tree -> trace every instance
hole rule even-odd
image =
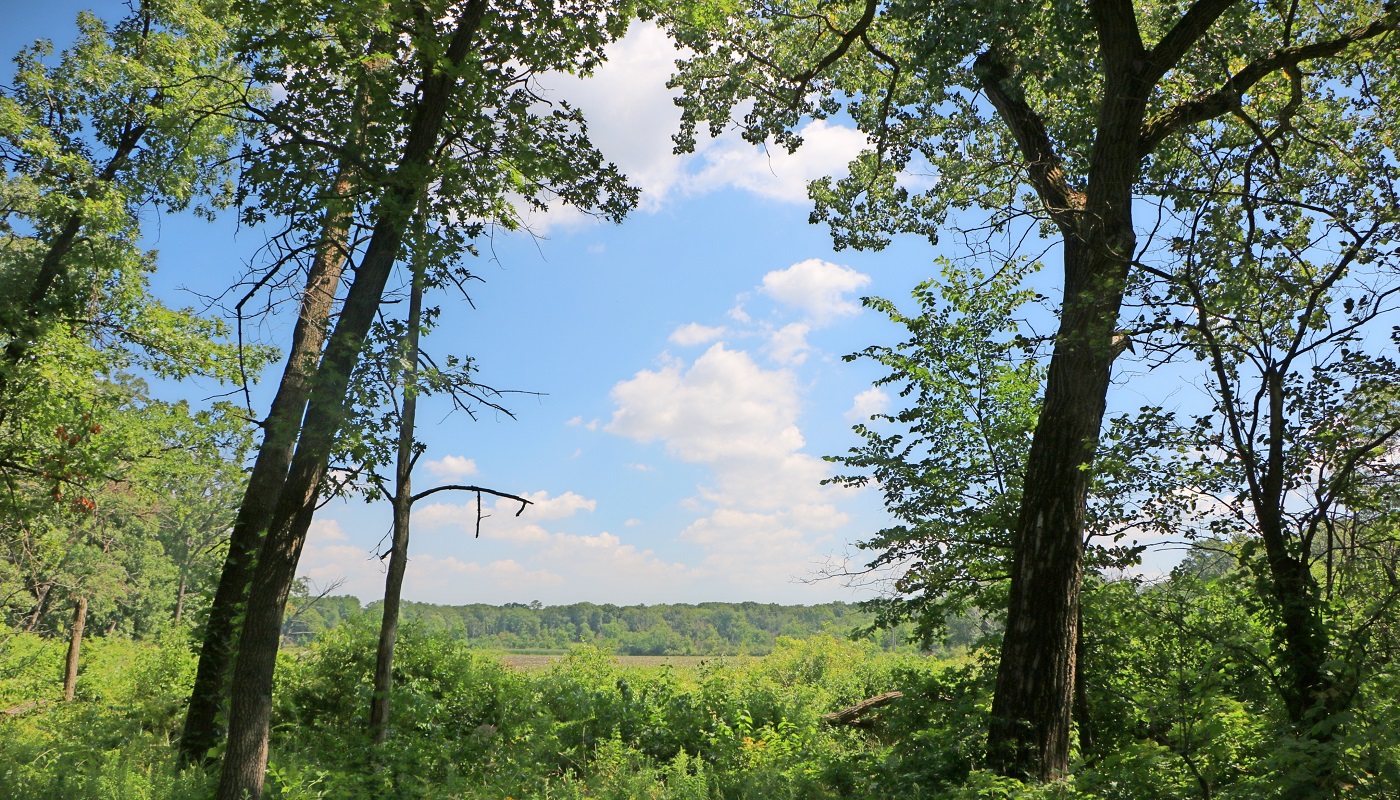
[[[195,211],[206,216],[230,199],[225,162],[239,131],[226,112],[243,101],[243,70],[228,57],[226,32],[204,3],[133,4],[129,16],[111,27],[89,13],[78,15],[78,40],[54,60],[52,44],[41,41],[19,53],[14,83],[0,95],[0,156],[4,201],[0,214],[0,341],[5,349],[0,371],[0,476],[8,490],[3,509],[12,537],[6,548],[27,569],[35,603],[28,627],[38,626],[59,578],[85,549],[49,551],[47,545],[77,534],[55,536],[70,503],[85,514],[93,511],[98,493],[119,504],[121,493],[109,491],[117,467],[146,457],[129,431],[141,428],[116,421],[120,409],[133,412],[145,404],[125,373],[144,369],[167,379],[202,374],[225,380],[237,377],[239,364],[256,371],[270,354],[264,347],[238,352],[226,342],[227,326],[189,311],[169,308],[149,295],[147,284],[156,256],[139,248],[143,209],[179,210],[201,200]],[[94,614],[107,613],[102,598],[92,596]],[[33,499],[40,489],[52,499],[48,506]]]
[[[32,631],[59,632],[65,623],[59,616],[66,600],[86,599],[92,627],[141,637],[166,627],[172,619],[202,616],[199,594],[208,583],[226,536],[234,492],[242,489],[241,461],[249,435],[242,418],[226,406],[193,413],[182,403],[167,404],[145,398],[140,382],[109,380],[108,395],[119,395],[94,408],[85,441],[74,441],[71,449],[85,452],[80,468],[93,470],[93,475],[72,475],[64,482],[26,482],[14,484],[5,512],[7,536],[0,540],[0,592],[6,599],[2,610],[9,621]]]
[[[437,369],[426,384],[421,382],[420,363],[424,358],[419,342],[425,331],[425,316],[437,317],[437,309],[426,315],[422,307],[431,250],[427,230],[420,224],[415,227],[410,270],[409,305],[401,337],[389,337],[398,347],[398,358],[372,359],[361,364],[387,370],[378,383],[362,375],[360,383],[374,383],[398,397],[386,417],[395,423],[393,492],[376,473],[371,479],[381,495],[390,497],[394,513],[376,657],[369,726],[373,742],[381,747],[389,735],[394,656],[399,621],[403,582],[407,565],[412,507],[417,500],[444,490],[464,490],[477,492],[479,530],[482,492],[519,501],[518,516],[532,501],[476,486],[442,486],[414,495],[412,485],[413,466],[425,448],[416,440],[416,409],[419,396],[445,387],[459,407],[469,398],[500,409],[498,405],[483,398],[470,378],[470,363],[458,374],[445,376]],[[361,458],[359,468],[374,471],[379,458]],[[365,445],[364,433],[352,438]],[[354,426],[362,432],[377,426]],[[374,396],[373,390],[365,386],[364,395]]]
[[[731,123],[733,108],[750,101],[739,124],[748,141],[797,148],[802,120],[846,113],[871,137],[872,148],[851,163],[848,177],[813,184],[814,220],[830,223],[837,245],[878,248],[893,234],[911,232],[934,237],[952,209],[985,211],[986,230],[1026,234],[1025,218],[1058,240],[1063,259],[1059,323],[1025,475],[1015,530],[1007,620],[989,729],[989,760],[1002,773],[1050,780],[1068,770],[1078,611],[1087,498],[1114,359],[1120,310],[1137,260],[1151,252],[1152,236],[1140,243],[1133,210],[1156,170],[1193,130],[1232,113],[1266,117],[1271,96],[1306,64],[1339,58],[1388,75],[1389,59],[1366,49],[1400,26],[1400,12],[1388,5],[1242,5],[1229,0],[1197,0],[1188,7],[1096,0],[1083,6],[1013,3],[886,4],[794,2],[664,6],[665,20],[680,44],[692,50],[674,81],[684,92],[679,148],[690,147],[700,124],[716,135]],[[1303,80],[1304,103],[1328,92],[1324,81]],[[932,188],[911,190],[907,175],[928,172]]]
[[[1151,312],[1162,333],[1152,345],[1195,356],[1203,365],[1202,387],[1211,401],[1210,413],[1179,421],[1167,414],[1168,435],[1200,455],[1162,472],[1143,527],[1242,540],[1240,564],[1255,576],[1260,601],[1270,612],[1276,685],[1294,735],[1315,750],[1316,761],[1294,769],[1299,796],[1336,790],[1327,748],[1373,668],[1367,650],[1368,631],[1400,598],[1395,586],[1369,586],[1370,597],[1347,596],[1336,561],[1349,559],[1359,540],[1379,554],[1391,549],[1384,526],[1369,525],[1378,496],[1391,496],[1396,466],[1388,460],[1400,431],[1400,395],[1393,349],[1397,333],[1378,330],[1395,313],[1400,292],[1400,214],[1396,210],[1397,175],[1383,141],[1352,135],[1342,145],[1336,120],[1380,104],[1358,72],[1322,69],[1313,78],[1349,85],[1349,90],[1302,108],[1301,73],[1295,72],[1273,123],[1231,120],[1197,136],[1194,146],[1215,168],[1194,182],[1177,172],[1165,190],[1181,196],[1182,233],[1171,245],[1180,258],[1174,266],[1145,270],[1153,291],[1162,295]]]
[[[563,8],[491,7],[484,2],[430,4],[431,8],[373,8],[368,18],[356,19],[352,8],[331,42],[293,30],[269,40],[269,50],[259,55],[278,75],[318,72],[322,64],[295,60],[303,57],[341,61],[386,27],[395,33],[387,52],[367,54],[388,78],[384,82],[394,101],[363,151],[352,154],[367,172],[357,187],[368,215],[368,240],[317,372],[296,448],[256,562],[234,672],[228,744],[217,796],[228,799],[260,796],[266,760],[271,687],[283,609],[336,439],[346,413],[349,382],[415,208],[422,204],[460,249],[486,224],[519,225],[512,201],[542,207],[553,198],[618,219],[635,201],[635,194],[591,146],[577,111],[566,106],[546,111],[528,83],[534,72],[553,69],[586,72],[599,62],[603,45],[620,35],[628,20],[626,9],[580,2]],[[309,127],[323,116],[307,112],[325,99],[288,88],[286,99],[264,117],[284,136],[282,152],[300,161],[299,176],[341,148],[312,137]],[[268,18],[281,12],[276,4],[269,4]]]
[[[1033,340],[1021,334],[1023,307],[1036,297],[1022,282],[1037,265],[1009,263],[990,276],[942,261],[942,279],[925,281],[913,290],[917,311],[906,315],[889,299],[867,298],[864,305],[886,315],[910,337],[896,346],[871,346],[845,359],[869,358],[890,371],[874,384],[895,387],[908,407],[854,426],[863,441],[846,455],[829,459],[854,472],[831,479],[848,487],[878,485],[886,508],[898,523],[856,546],[876,555],[856,573],[877,580],[895,571],[894,585],[877,603],[879,625],[890,626],[911,620],[927,645],[939,637],[948,618],[974,608],[990,609],[1003,606],[1013,530],[1029,436],[1034,427],[1043,373]]]
[[[0,320],[5,355],[0,365],[0,395],[19,382],[25,360],[42,342],[47,326],[85,321],[94,335],[111,336],[158,359],[181,358],[169,338],[178,333],[194,338],[209,332],[144,296],[144,275],[152,266],[138,246],[142,205],[179,211],[201,196],[217,207],[228,200],[226,156],[238,132],[226,111],[242,101],[242,70],[227,56],[225,30],[201,2],[168,4],[136,3],[128,17],[110,28],[89,12],[78,15],[79,39],[51,66],[52,44],[42,40],[18,54],[14,86],[0,96],[0,155],[6,199],[0,212],[0,235],[5,236],[4,271],[6,306]],[[88,312],[94,284],[103,286],[108,300],[95,315]]]

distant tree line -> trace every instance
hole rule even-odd
[[[817,634],[870,636],[885,651],[920,649],[908,625],[869,632],[876,615],[857,604],[838,602],[807,606],[749,602],[618,606],[585,602],[547,607],[537,602],[450,606],[408,602],[403,605],[404,618],[424,626],[426,632],[451,635],[483,649],[518,650],[565,650],[581,643],[624,655],[767,655],[780,637],[808,638]],[[305,604],[299,612],[295,598],[289,605],[292,612],[284,624],[285,642],[306,645],[319,634],[361,614],[378,614],[378,602],[363,609],[353,596],[329,596]],[[967,647],[985,632],[980,616],[968,615],[949,621],[947,638],[933,644],[940,650]]]

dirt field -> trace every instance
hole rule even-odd
[[[713,660],[721,657],[715,656],[614,656],[621,665],[642,667],[668,665],[679,667],[691,667],[708,660]],[[556,660],[563,658],[563,655],[532,655],[501,653],[496,655],[505,664],[515,669],[527,671],[543,669]],[[730,660],[751,658],[746,656],[730,656]]]

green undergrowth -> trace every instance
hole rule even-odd
[[[1250,705],[1220,688],[1187,687],[1197,706],[1170,700],[1174,728],[1155,729],[1154,702],[1168,702],[1160,686],[1140,697],[1095,697],[1106,755],[1077,761],[1072,779],[1040,788],[992,775],[980,761],[994,673],[987,658],[939,659],[881,652],[872,645],[826,637],[784,641],[766,658],[712,659],[693,666],[632,666],[596,649],[580,647],[542,669],[516,670],[458,640],[407,624],[398,645],[391,743],[376,752],[365,733],[376,628],[363,619],[328,632],[309,647],[280,654],[266,797],[282,800],[370,798],[508,800],[890,800],[1224,798],[1282,797],[1294,764],[1316,757],[1279,738],[1266,704]],[[213,774],[174,771],[173,750],[194,665],[188,631],[168,631],[151,641],[95,636],[86,643],[76,702],[61,702],[62,642],[15,633],[0,644],[0,739],[0,797],[33,800],[204,800],[212,795]],[[1396,705],[1393,681],[1375,687],[1362,715],[1337,738],[1331,758],[1359,777],[1346,796],[1395,797]],[[876,712],[870,728],[832,727],[822,716],[892,689],[905,695]],[[1114,662],[1128,687],[1152,673],[1142,664]]]

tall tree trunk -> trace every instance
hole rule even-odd
[[[1047,378],[1046,394],[1028,459],[1022,505],[1016,532],[1006,632],[1004,636],[989,727],[989,760],[1000,773],[1044,781],[1066,775],[1069,763],[1086,498],[1091,475],[1088,468],[1097,445],[1112,361],[1112,336],[1121,292],[1069,285],[1059,335]],[[1073,259],[1084,258],[1084,243],[1066,241],[1067,272]]]
[[[1017,137],[1041,200],[1064,235],[1064,298],[1042,406],[1027,463],[1014,543],[1007,622],[989,724],[988,760],[1000,774],[1042,781],[1057,780],[1069,772],[1086,503],[1116,348],[1115,331],[1135,245],[1131,203],[1142,160],[1140,139],[1152,77],[1139,65],[1144,54],[1131,3],[1109,1],[1092,3],[1104,64],[1104,86],[1085,190],[1078,195],[1065,178],[1043,124],[1023,100],[1005,92],[1005,69],[983,67],[984,81],[992,82],[990,98]]]
[[[400,608],[401,593],[409,546],[412,499],[411,480],[416,409],[417,377],[423,284],[427,265],[423,256],[427,251],[421,240],[426,231],[419,216],[419,255],[413,268],[407,331],[404,344],[402,378],[404,387],[399,429],[395,490],[393,501],[393,537],[386,579],[370,716],[371,735],[375,746],[382,745],[387,738],[390,718],[393,662]]]
[[[303,294],[284,373],[263,427],[264,434],[230,537],[229,548],[209,613],[199,660],[176,760],[182,767],[201,762],[220,739],[218,720],[227,698],[227,685],[232,666],[236,622],[243,612],[255,557],[268,525],[292,459],[298,431],[325,336],[335,296],[348,255],[347,240],[351,218],[346,198],[353,187],[349,171],[343,169],[333,186],[331,204]]]
[[[79,665],[81,645],[86,621],[88,604],[86,596],[79,596],[76,601],[65,668],[64,693],[65,701],[70,702],[74,699]]]
[[[463,10],[445,54],[444,69],[431,71],[420,84],[400,163],[389,178],[388,187],[378,204],[372,237],[355,277],[319,368],[293,460],[256,563],[233,678],[228,745],[216,797],[220,800],[260,800],[265,776],[273,682],[282,616],[334,442],[345,415],[349,382],[360,355],[361,346],[376,313],[412,213],[429,183],[433,158],[456,82],[453,73],[469,53],[486,8],[485,0],[472,0]]]

